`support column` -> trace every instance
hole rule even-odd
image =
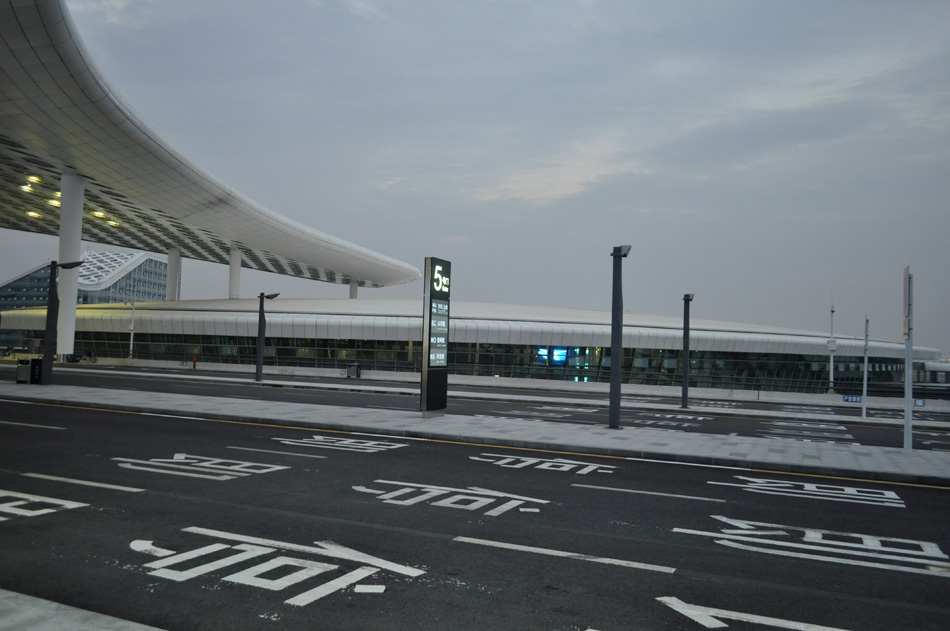
[[[349,284],[349,299],[356,299],[358,291],[358,284],[356,280],[351,280]]]
[[[84,179],[74,172],[69,171],[62,173],[61,182],[59,254],[59,264],[78,261],[81,257],[82,218],[84,195]],[[75,339],[79,269],[65,269],[59,268],[58,293],[60,304],[58,319],[57,355],[73,354],[75,346]]]
[[[172,248],[167,253],[168,259],[166,281],[166,288],[165,301],[176,301],[180,299],[180,290],[181,252],[180,248]]]
[[[242,260],[241,251],[236,247],[232,247],[230,253],[229,280],[229,299],[236,299],[240,298],[240,284],[241,264]]]

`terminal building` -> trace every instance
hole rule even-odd
[[[88,304],[161,301],[166,298],[167,263],[162,256],[144,253],[96,252],[86,250],[81,255],[82,264],[78,269],[77,304]],[[45,306],[48,298],[49,284],[49,264],[44,264],[0,285],[0,311],[32,307]]]
[[[164,141],[107,82],[82,43],[63,0],[0,0],[0,224],[0,228],[59,236],[59,263],[79,261],[82,240],[159,254],[167,261],[165,300],[137,304],[134,313],[124,304],[81,304],[77,269],[60,269],[57,356],[93,351],[101,358],[128,358],[131,330],[135,332],[132,361],[176,363],[195,359],[223,367],[254,363],[259,301],[240,296],[240,270],[247,268],[344,286],[349,297],[330,300],[268,300],[265,358],[271,370],[336,371],[358,364],[365,370],[394,374],[421,371],[422,305],[416,302],[366,299],[364,290],[420,280],[418,268],[296,222],[246,197],[210,175]],[[454,302],[452,306],[448,367],[454,374],[595,382],[609,380],[610,314],[584,310]],[[741,324],[697,321],[691,325],[690,381],[698,386],[820,392],[856,379],[864,360],[864,340],[837,338],[833,376],[827,337],[820,333]],[[674,385],[682,373],[682,324],[678,319],[626,314],[623,325],[623,382]],[[182,257],[229,266],[226,300],[177,301]],[[38,350],[45,335],[45,308],[32,307],[0,313],[0,330],[20,335],[26,347]],[[872,382],[900,382],[904,367],[904,343],[871,341],[869,365]],[[940,357],[936,349],[914,348],[914,359],[924,364]]]
[[[448,350],[449,374],[588,382],[610,382],[610,313],[577,309],[452,302]],[[383,377],[422,372],[422,300],[278,299],[267,301],[264,362],[270,372],[336,375],[354,365]],[[690,326],[690,383],[696,387],[826,393],[831,381],[827,334],[737,323],[692,320]],[[135,307],[135,361],[171,366],[196,359],[207,368],[232,368],[248,374],[255,363],[259,304],[257,298],[146,303]],[[624,314],[622,382],[629,384],[679,385],[682,378],[683,321],[678,318]],[[101,358],[122,358],[128,355],[130,311],[126,305],[86,305],[77,310],[76,352],[93,351]],[[833,379],[836,391],[861,391],[864,363],[864,339],[837,337]],[[902,383],[905,344],[871,339],[869,343],[869,382],[878,386]],[[44,333],[45,309],[3,313],[2,327],[23,332],[30,344],[39,345]],[[940,351],[917,347],[914,358],[921,362],[936,360]]]

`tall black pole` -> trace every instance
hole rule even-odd
[[[57,347],[57,333],[59,302],[57,286],[57,261],[53,260],[50,264],[49,286],[47,303],[46,328],[44,339],[44,349],[41,367],[41,384],[51,384],[53,360]]]
[[[621,268],[623,258],[627,257],[632,246],[615,246],[612,251],[613,263],[611,336],[610,386],[609,407],[609,429],[620,429],[620,403],[621,373],[623,362],[622,337],[623,313],[622,281]]]
[[[263,352],[265,337],[265,321],[264,306],[265,294],[261,292],[259,298],[259,315],[258,326],[257,347],[256,366],[255,381],[259,382],[262,381],[263,359]]]
[[[689,350],[689,315],[690,303],[694,296],[693,294],[684,294],[683,300],[684,304],[683,337],[682,368],[682,397],[681,408],[688,409],[688,398],[689,376],[690,365]]]

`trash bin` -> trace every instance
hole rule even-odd
[[[347,378],[361,378],[361,366],[357,363],[348,365],[347,370]]]
[[[34,384],[43,384],[43,362],[42,358],[31,358],[29,361],[29,383]]]
[[[30,359],[19,359],[17,364],[16,383],[28,383],[30,380]]]

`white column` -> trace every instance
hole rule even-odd
[[[236,299],[240,298],[240,285],[241,263],[242,262],[241,251],[235,247],[230,250],[229,283],[229,299]]]
[[[84,194],[84,178],[73,172],[63,172],[61,179],[59,257],[60,264],[81,260],[82,217]],[[57,355],[73,354],[75,346],[75,338],[79,268],[65,269],[59,268],[58,273],[58,294],[60,303],[57,327]]]
[[[349,295],[350,299],[356,299],[358,291],[358,284],[356,280],[351,280],[349,284]]]
[[[167,252],[168,259],[166,281],[166,290],[165,301],[174,301],[180,299],[179,292],[179,286],[181,267],[181,263],[180,248],[172,248]]]

